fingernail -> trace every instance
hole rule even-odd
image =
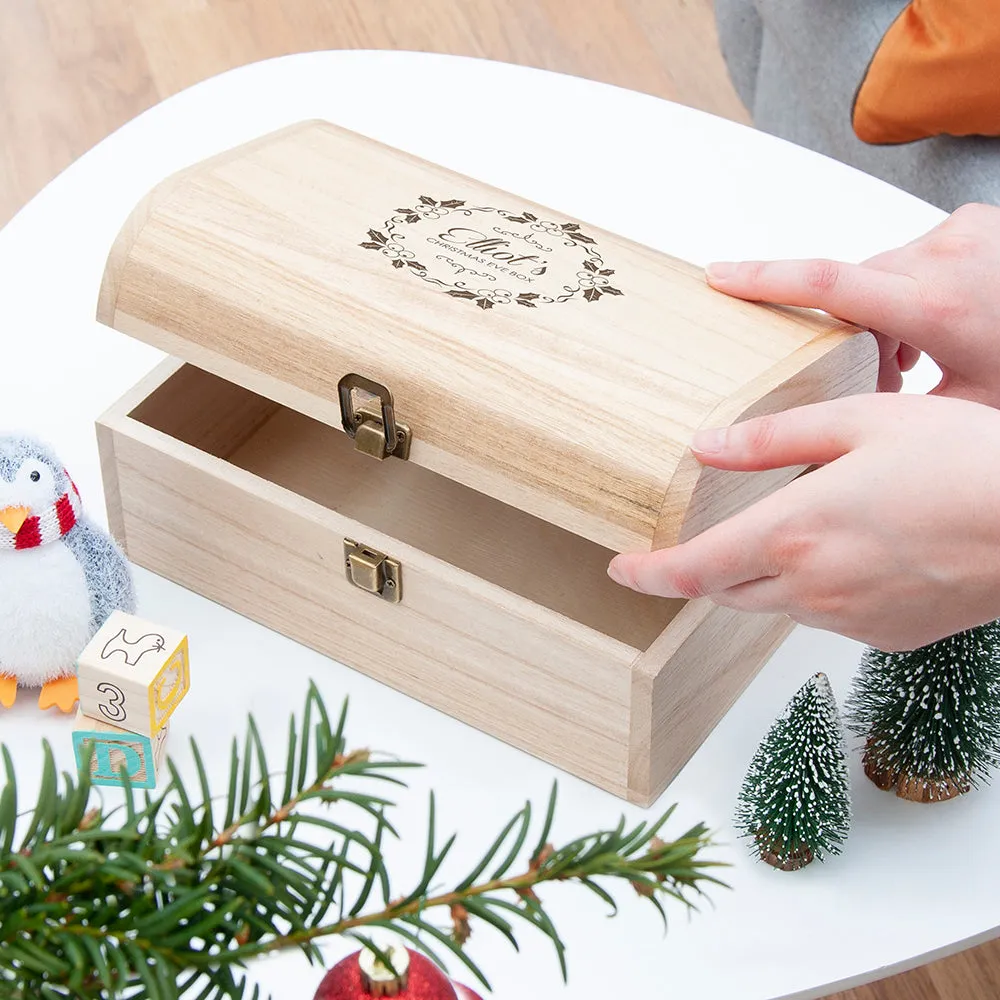
[[[716,262],[708,265],[706,272],[710,281],[725,281],[733,277],[736,271],[736,264],[727,262]]]
[[[607,571],[610,578],[615,582],[621,585],[624,585],[624,579],[617,565],[617,560],[612,560]]]
[[[704,454],[714,454],[723,451],[726,445],[727,437],[727,428],[712,428],[696,431],[692,441],[692,450]]]

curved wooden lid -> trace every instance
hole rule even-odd
[[[325,122],[311,121],[274,133],[184,171],[159,185],[134,211],[111,250],[100,295],[98,320],[185,360],[334,426],[342,425],[337,383],[350,372],[387,386],[393,395],[396,417],[413,431],[408,459],[617,551],[671,544],[728,515],[798,474],[798,469],[750,475],[704,471],[686,448],[695,429],[762,412],[874,388],[878,356],[873,337],[818,314],[736,301],[711,289],[693,266]]]

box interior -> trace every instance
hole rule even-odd
[[[347,434],[192,366],[184,365],[129,413],[131,418],[475,575],[640,650],[646,650],[687,602],[639,595],[610,581],[606,572],[613,551],[414,464],[393,459],[380,462],[358,453]]]

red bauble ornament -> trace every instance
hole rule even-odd
[[[476,993],[459,984],[455,984],[433,963],[421,954],[397,945],[381,948],[392,962],[393,970],[388,970],[376,960],[374,954],[366,949],[349,955],[328,971],[315,994],[314,1000],[371,1000],[382,997],[397,997],[401,1000],[482,1000]]]

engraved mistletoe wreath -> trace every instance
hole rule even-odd
[[[542,220],[530,212],[513,213],[487,206],[467,206],[465,201],[457,199],[438,201],[423,194],[414,208],[401,208],[379,229],[368,229],[368,239],[359,246],[386,257],[395,269],[405,269],[414,276],[438,287],[451,297],[470,301],[483,310],[512,303],[529,308],[579,297],[593,303],[606,295],[620,296],[624,293],[612,284],[613,270],[606,267],[594,239],[580,231],[580,225]],[[436,276],[407,245],[407,229],[415,224],[453,217],[473,219],[477,214],[490,215],[521,228],[513,231],[494,226],[489,234],[461,227],[450,228],[447,233],[473,234],[446,241],[439,238],[426,238],[429,245],[437,244],[441,251],[433,258],[456,272],[449,281]],[[555,246],[582,251],[582,258],[571,258],[571,267],[576,269],[571,280],[562,284],[552,295],[534,291],[519,291],[497,284],[505,273],[513,280],[532,283],[548,271],[551,262],[537,254],[519,252],[509,242],[491,233],[506,235],[540,251],[553,251]],[[482,278],[494,284],[486,287],[475,278]],[[554,247],[548,247],[538,240],[550,241]],[[453,254],[460,254],[465,260],[455,260]],[[475,267],[496,269],[495,273]],[[458,278],[468,274],[472,281]]]

